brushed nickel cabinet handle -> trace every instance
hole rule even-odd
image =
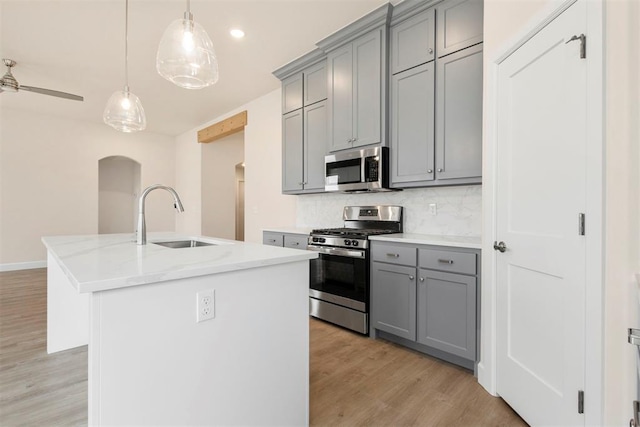
[[[442,263],[453,264],[454,261],[449,259],[438,259],[438,262]]]
[[[389,253],[385,254],[389,257],[392,257],[399,258],[399,254],[391,253]]]
[[[414,280],[415,277],[413,275],[409,275],[409,279],[412,280]]]

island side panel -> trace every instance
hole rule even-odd
[[[71,283],[53,256],[48,252],[47,265],[47,350],[49,354],[85,345],[89,343],[89,311],[90,303],[88,294],[80,294]]]
[[[91,335],[89,349],[89,425],[308,425],[309,401],[308,260],[291,263],[95,293],[92,298]],[[196,324],[196,293],[204,290],[215,290],[215,318]]]

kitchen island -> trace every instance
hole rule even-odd
[[[308,300],[309,260],[318,256],[312,252],[170,233],[150,233],[148,245],[136,245],[133,234],[43,237],[48,253],[48,349],[50,353],[88,344],[89,366],[89,425],[308,425],[309,354],[308,337]],[[199,240],[212,245],[202,247],[168,248],[153,242]],[[206,320],[197,322],[202,295],[211,295]]]

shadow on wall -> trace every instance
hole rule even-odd
[[[135,230],[136,210],[136,201],[141,189],[141,164],[125,156],[110,156],[99,160],[99,189],[98,230],[99,234],[122,233],[130,233]]]

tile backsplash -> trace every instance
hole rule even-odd
[[[480,236],[482,223],[481,212],[481,185],[468,186],[410,189],[394,192],[353,194],[339,193],[327,193],[297,196],[297,227],[323,228],[328,227],[339,227],[343,225],[342,210],[344,206],[355,205],[398,205],[404,207],[404,232],[409,233],[469,236]],[[431,215],[429,206],[434,202],[437,206],[437,215]]]

